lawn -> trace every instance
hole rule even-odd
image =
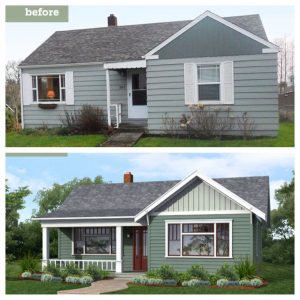
[[[18,261],[12,263],[6,264],[6,294],[57,294],[57,291],[63,290],[80,288],[85,287],[85,285],[77,284],[71,284],[61,283],[51,282],[53,283],[28,280],[21,280],[17,277],[21,274],[21,269],[20,265]]]
[[[196,288],[182,287],[159,287],[139,286],[130,284],[128,289],[117,291],[110,294],[294,294],[294,266],[286,265],[282,266],[264,263],[257,268],[258,274],[270,282],[268,285],[264,287],[252,290],[243,290],[215,288],[203,287]]]
[[[82,135],[72,135],[68,136],[56,135],[50,134],[52,135],[43,135],[25,134],[14,132],[8,132],[6,135],[6,146],[9,147],[95,147],[103,143],[106,139],[105,135],[100,134]]]
[[[275,138],[254,138],[249,140],[239,139],[224,140],[216,139],[186,139],[182,138],[160,137],[145,137],[140,139],[135,146],[138,147],[294,147],[294,122],[280,122],[279,135]]]

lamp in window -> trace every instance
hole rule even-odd
[[[56,98],[55,97],[55,92],[54,91],[50,89],[51,90],[48,90],[47,94],[47,98],[52,99]]]

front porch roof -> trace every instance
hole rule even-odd
[[[142,68],[146,68],[146,60],[136,60],[134,61],[129,61],[117,62],[105,63],[104,65],[104,69],[112,69],[110,70],[117,69],[131,69]]]

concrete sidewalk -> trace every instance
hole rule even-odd
[[[59,291],[56,293],[60,295],[65,294],[95,294],[101,294],[125,289],[128,287],[127,284],[130,281],[127,279],[122,279],[116,278],[114,279],[104,280],[93,282],[90,287],[80,288],[78,289],[68,290]]]

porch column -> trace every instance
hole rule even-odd
[[[49,257],[49,231],[47,227],[42,227],[42,268],[46,267]]]
[[[116,273],[122,273],[122,234],[123,230],[122,226],[116,226]]]
[[[106,83],[107,99],[107,117],[108,125],[110,128],[111,124],[111,120],[110,107],[111,101],[110,88],[110,84],[109,69],[106,69]]]

